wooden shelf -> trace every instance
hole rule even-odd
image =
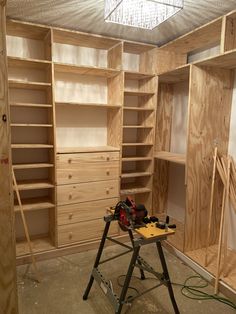
[[[44,90],[49,88],[50,86],[51,88],[51,83],[36,82],[32,82],[19,80],[13,80],[9,79],[8,82],[10,88],[22,89],[37,90]]]
[[[152,49],[156,48],[156,46],[155,45],[147,44],[139,42],[136,42],[124,41],[124,52],[127,53],[136,54],[140,54],[144,52],[146,52]]]
[[[20,37],[33,39],[40,40],[44,40],[46,35],[49,33],[50,29],[51,28],[39,25],[32,24],[27,22],[23,22],[18,20],[9,19],[8,18],[6,27],[7,35]]]
[[[150,172],[126,172],[128,173],[123,173],[121,174],[121,178],[128,178],[141,177],[150,176],[153,174]]]
[[[26,211],[34,211],[38,210],[49,209],[55,207],[55,204],[52,203],[50,199],[41,197],[42,198],[33,198],[24,200],[24,199],[22,200],[23,210]],[[14,206],[14,211],[17,212],[21,211],[20,210],[19,204]]]
[[[123,128],[126,129],[146,129],[153,128],[153,126],[149,126],[135,125],[124,125]]]
[[[139,91],[125,90],[124,93],[125,96],[137,96],[139,97],[152,96],[156,93],[152,92],[145,92]]]
[[[28,103],[12,102],[11,101],[10,106],[17,107],[30,107],[35,108],[33,107],[40,108],[50,108],[53,106],[50,104],[42,104]]]
[[[135,111],[154,111],[154,108],[149,108],[135,107],[128,107],[124,106],[123,108],[124,110]]]
[[[153,146],[153,143],[122,143],[122,146],[125,146],[123,147],[128,146]]]
[[[8,67],[19,67],[28,68],[41,69],[43,70],[48,69],[49,65],[50,67],[51,62],[46,60],[31,59],[27,58],[13,57],[9,56],[7,57],[8,63]]]
[[[98,146],[96,147],[61,147],[57,148],[57,152],[58,154],[71,153],[78,153],[95,152],[107,152],[120,151],[120,148],[116,147],[108,146]]]
[[[47,251],[55,249],[56,248],[52,245],[51,240],[49,237],[45,237],[45,236],[41,238],[32,239],[32,236],[31,238],[32,248],[34,253],[38,253],[40,252]],[[16,255],[19,256],[29,255],[29,248],[26,240],[22,241],[17,241],[16,244]]]
[[[155,154],[155,158],[168,161],[175,163],[181,164],[185,165],[186,161],[186,158],[184,154],[179,154],[163,151],[161,151]]]
[[[11,127],[42,127],[51,128],[54,126],[51,124],[38,124],[22,123],[11,123]]]
[[[152,161],[152,158],[150,157],[139,157],[133,156],[135,157],[124,157],[123,156],[122,161],[126,162],[124,161]]]
[[[158,79],[159,83],[175,83],[189,80],[190,66],[189,64],[182,66],[174,70],[163,73],[158,75]]]
[[[197,61],[192,64],[194,64],[198,66],[209,66],[222,68],[231,69],[235,69],[236,67],[236,50],[232,50],[219,55],[214,57],[210,57],[206,59],[201,61]]]
[[[21,190],[32,190],[45,189],[54,188],[54,185],[48,181],[47,180],[43,180],[39,179],[41,180],[35,180],[29,181],[27,180],[17,181],[18,189]]]
[[[125,79],[130,80],[139,80],[155,77],[155,74],[146,73],[134,72],[128,71],[123,72],[125,73]]]
[[[14,170],[26,169],[30,169],[45,168],[50,168],[54,167],[54,165],[50,163],[34,163],[32,164],[14,164],[13,167]]]
[[[69,64],[58,63],[54,63],[54,68],[55,72],[70,73],[82,75],[89,75],[102,77],[109,78],[119,74],[120,71],[118,70],[107,68],[103,68],[84,66],[80,66]]]
[[[47,144],[13,144],[12,143],[11,148],[16,149],[32,149],[30,148],[34,149],[36,148],[38,149],[43,148],[47,149],[45,148],[53,148],[53,145]]]
[[[199,265],[203,267],[214,276],[216,275],[217,263],[217,257],[218,245],[213,245],[208,248],[208,262],[209,262],[207,267],[205,267],[205,248],[198,249],[193,251],[186,252],[186,255],[191,258],[194,262],[198,263]],[[227,257],[228,262],[225,269],[226,273],[226,277],[220,276],[220,280],[228,285],[235,290],[236,290],[236,274],[235,270],[236,258],[236,252],[232,250],[228,250]]]
[[[56,102],[56,106],[62,105],[65,106],[71,106],[69,105],[83,107],[90,108],[88,107],[94,108],[94,107],[98,108],[102,108],[102,109],[106,108],[113,109],[121,108],[123,106],[119,105],[106,104],[98,103],[83,103],[67,102]]]
[[[151,189],[146,187],[141,186],[137,186],[137,184],[135,183],[129,183],[125,184],[122,184],[120,192],[120,195],[132,195],[137,194],[150,193],[151,191]]]

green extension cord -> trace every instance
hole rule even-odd
[[[200,290],[209,286],[209,283],[204,278],[199,275],[196,275],[188,277],[183,284],[172,282],[172,286],[173,285],[181,287],[181,291],[182,295],[190,299],[195,300],[201,301],[210,300],[214,300],[222,303],[236,310],[236,304],[234,303],[228,299],[216,295],[212,295]],[[199,279],[204,283],[196,285],[192,285],[188,282],[193,279]],[[126,275],[122,275],[117,278],[117,282],[120,287],[123,287],[123,284],[120,283],[120,279]],[[138,296],[139,292],[136,288],[130,286],[129,289],[134,290],[137,294]],[[157,280],[157,278],[150,277],[146,277],[146,279]],[[132,278],[136,278],[140,280],[142,280],[140,278],[136,276],[132,276]]]

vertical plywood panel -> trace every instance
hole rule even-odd
[[[173,86],[166,84],[160,84],[158,91],[158,100],[157,111],[156,136],[155,151],[169,151],[170,147],[171,125],[172,110],[173,96]],[[168,182],[168,162],[160,160],[155,160],[154,170],[153,185],[153,208],[155,213],[160,213],[164,212],[167,200]]]
[[[232,18],[226,17],[225,22],[225,32],[224,37],[225,35],[224,42],[224,50],[221,52],[228,51],[234,49],[235,49],[236,45],[236,18]]]
[[[169,51],[158,49],[157,48],[156,55],[156,73],[159,74],[165,72],[170,71],[187,63],[187,54],[178,53],[172,52],[174,51]]]
[[[212,159],[215,143],[218,147],[218,151],[222,154],[226,154],[228,149],[229,130],[229,126],[232,96],[233,74],[231,70],[207,67],[201,68],[193,66],[191,74],[190,87],[190,99],[189,103],[190,107],[188,143],[187,174],[186,178],[187,186],[187,200],[185,236],[185,251],[196,249],[204,247],[206,238],[210,193],[212,170]],[[217,228],[220,210],[220,206],[222,189],[218,181],[216,184],[216,197],[214,205],[213,225],[211,242],[216,241],[218,231]]]
[[[10,165],[11,161],[10,150],[10,134],[8,121],[9,119],[8,98],[7,93],[7,79],[6,56],[5,29],[5,9],[2,3],[5,1],[0,1],[0,187],[1,185],[0,194],[0,235],[1,233],[0,242],[0,313],[18,313],[17,299],[16,282],[15,248],[15,242],[13,229],[14,227],[14,218],[12,198],[11,173]],[[3,119],[4,114],[7,120]]]

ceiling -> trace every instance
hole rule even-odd
[[[149,30],[143,30],[126,26],[122,26],[104,22],[103,14],[104,8],[104,0],[7,0],[7,16],[13,18],[32,22],[73,29],[91,33],[95,33],[119,38],[156,44],[159,46],[217,17],[227,13],[232,10],[236,9],[236,0],[224,0],[220,1],[214,0],[185,0],[183,10],[151,31]]]

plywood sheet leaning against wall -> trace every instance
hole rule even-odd
[[[193,250],[204,247],[206,245],[208,213],[210,198],[212,167],[212,157],[215,145],[217,145],[220,154],[227,154],[229,133],[229,126],[232,96],[233,74],[231,70],[217,68],[192,66],[191,77],[189,109],[190,114],[189,119],[187,162],[186,166],[187,170],[186,180],[187,186],[187,199],[185,237],[185,251]],[[223,187],[218,177],[216,180],[216,190],[215,194],[213,218],[214,224],[219,226],[220,209]],[[216,243],[219,229],[215,228],[211,235],[210,244]]]
[[[17,299],[16,282],[15,248],[14,244],[13,221],[14,223],[13,217],[12,188],[10,166],[10,136],[8,120],[9,118],[8,104],[7,87],[6,47],[5,40],[5,12],[4,1],[0,1],[0,183],[1,187],[0,196],[0,235],[1,233],[0,242],[0,309],[1,313],[12,313],[10,314],[18,313]]]

